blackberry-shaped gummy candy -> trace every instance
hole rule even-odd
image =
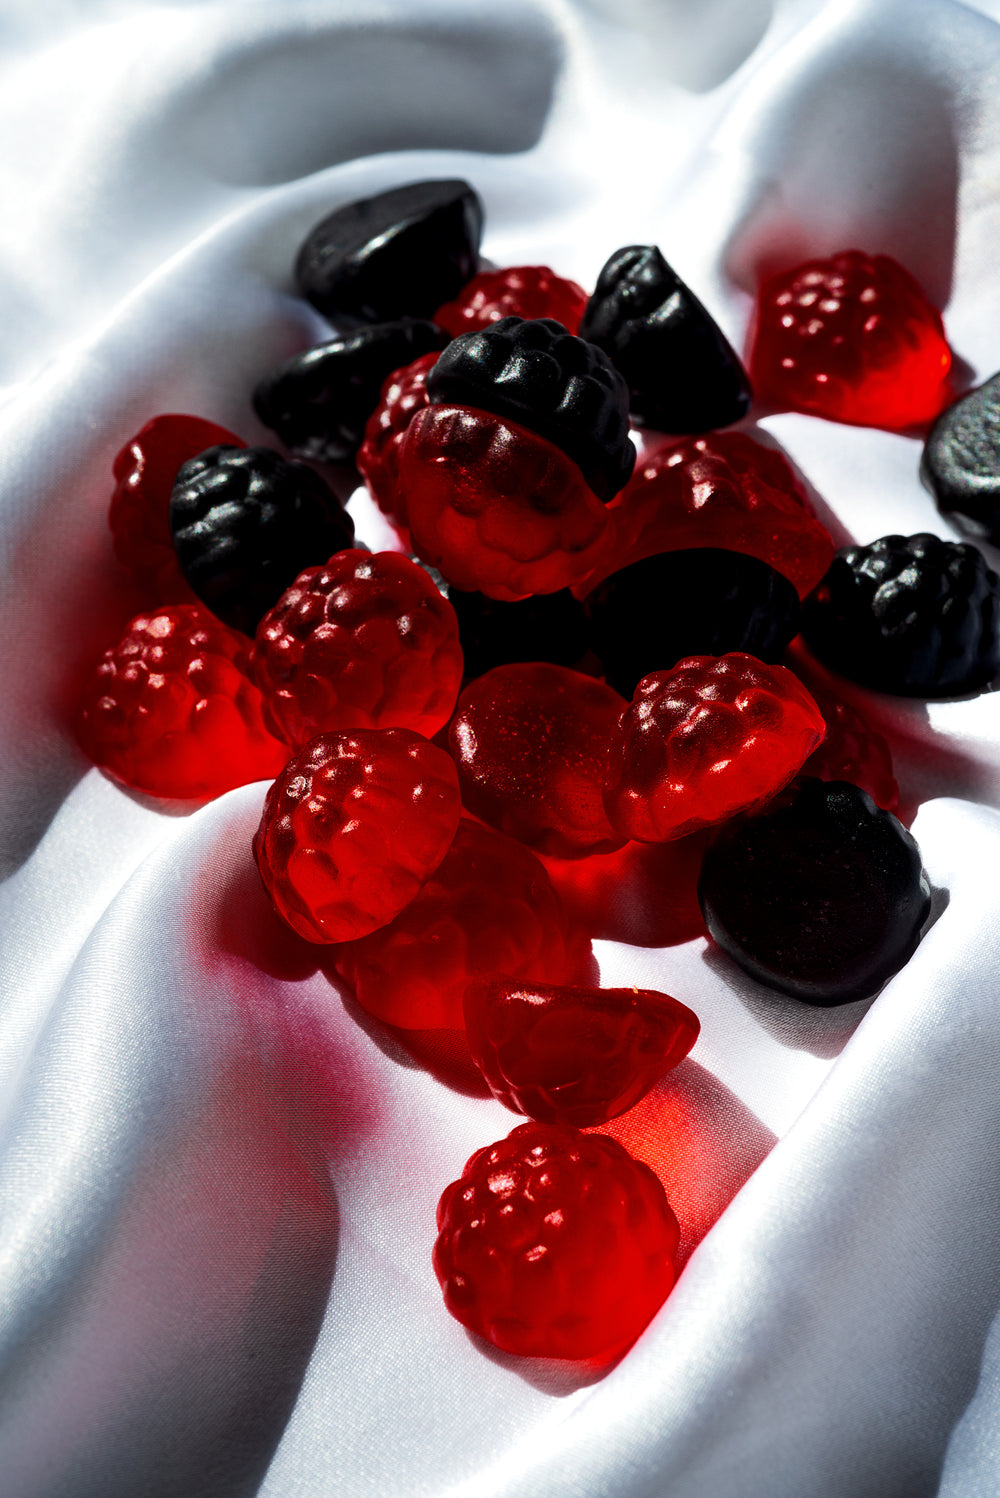
[[[261,421],[277,433],[284,445],[298,457],[334,463],[353,459],[364,438],[366,424],[379,404],[381,390],[386,380],[397,370],[424,355],[444,348],[450,336],[429,321],[407,319],[360,328],[354,333],[322,343],[290,358],[262,379],[254,389],[253,406]]]
[[[657,1177],[613,1139],[555,1124],[527,1123],[515,1128],[508,1138],[475,1153],[467,1163],[461,1179],[447,1187],[439,1202],[433,1263],[449,1312],[463,1325],[506,1352],[528,1357],[609,1360],[632,1344],[662,1304],[675,1281],[679,1226]]]
[[[217,616],[232,627],[252,635],[258,623],[302,569],[353,543],[354,525],[321,477],[302,463],[289,461],[267,448],[212,447],[184,464],[176,477],[170,504],[170,524],[181,571],[195,594]]]
[[[461,804],[455,767],[446,753],[411,731],[397,728],[326,734],[313,739],[290,760],[269,791],[253,847],[259,873],[277,911],[298,934],[313,942],[341,942],[361,937],[389,922],[410,902],[444,858],[458,828]]]
[[[649,556],[610,575],[584,600],[591,621],[593,648],[603,663],[609,683],[629,699],[641,679],[653,672],[668,670],[685,657],[745,653],[767,662],[778,661],[798,629],[799,603],[795,588],[786,578],[759,559],[738,552],[712,548],[695,548]]]
[[[570,1124],[581,1128],[599,1125],[633,1107],[661,1078],[690,1052],[699,1034],[700,1022],[690,1009],[665,993],[647,990],[544,985],[499,978],[472,985],[465,994],[464,1011],[469,1047],[494,1096],[511,1110],[544,1122]]]
[[[676,434],[698,433],[729,425],[745,416],[751,404],[750,384],[739,359],[712,317],[654,246],[629,246],[616,251],[603,268],[580,324],[580,336],[602,348],[625,378],[629,387],[632,418],[637,425]]]
[[[569,333],[560,323],[549,319],[506,317],[483,329],[453,339],[426,378],[430,404],[473,408],[523,426],[555,445],[577,465],[588,485],[601,500],[607,501],[624,486],[632,472],[636,454],[629,437],[628,391],[623,379],[602,351]]]
[[[889,812],[882,810],[856,785],[802,778],[757,815],[739,819],[721,830],[705,855],[697,893],[711,937],[751,978],[812,1005],[831,1006],[871,997],[911,958],[930,910],[929,888],[914,839]]]
[[[433,353],[421,357],[392,373],[383,385],[379,401],[367,423],[363,441],[356,458],[358,468],[372,497],[380,509],[405,535],[407,530],[405,497],[399,483],[399,455],[403,439],[412,417],[428,405],[426,378],[438,355]]]
[[[302,245],[296,261],[295,278],[302,295],[335,324],[346,327],[389,321],[403,317],[429,318],[440,305],[455,295],[477,270],[483,215],[481,200],[467,181],[449,179],[417,181],[341,206],[313,227]]]
[[[1000,541],[1000,377],[999,373],[951,405],[940,415],[930,431],[923,451],[920,468],[921,480],[934,497],[940,509],[964,532],[996,543]]]
[[[447,595],[456,612],[466,680],[472,680],[497,666],[519,662],[539,661],[568,666],[580,661],[589,649],[590,637],[589,621],[581,604],[567,588],[551,594],[534,595],[516,602],[504,602],[492,599],[480,592],[467,592],[448,586]]]
[[[894,535],[839,551],[825,577],[802,606],[802,634],[810,648],[826,666],[855,682],[890,694],[926,698],[957,696],[982,689],[1000,672],[1000,582],[976,547],[922,533],[908,537]]]
[[[576,282],[559,277],[546,266],[521,266],[481,272],[472,278],[455,299],[437,309],[433,319],[453,337],[484,327],[509,315],[527,319],[549,318],[559,322],[571,333],[576,333],[587,301],[587,294]]]

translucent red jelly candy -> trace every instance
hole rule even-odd
[[[264,694],[267,721],[292,744],[300,746],[319,733],[333,730],[401,726],[430,737],[448,721],[463,677],[456,613],[424,569],[406,557],[393,552],[371,553],[352,548],[335,554],[324,566],[305,569],[258,626],[251,658],[252,675]]]
[[[166,414],[152,418],[123,446],[114,459],[113,472],[116,484],[110,503],[109,520],[116,558],[148,590],[155,605],[195,600],[179,569],[169,523],[170,496],[178,469],[185,461],[216,445],[243,447],[244,443],[225,428],[193,416]]]
[[[862,789],[883,809],[896,814],[899,804],[899,790],[893,771],[891,752],[886,741],[857,710],[811,683],[810,690],[826,723],[826,736],[802,766],[802,774],[825,781],[846,781]]]
[[[120,642],[107,651],[85,687],[77,719],[77,735],[82,748],[95,764],[126,785],[157,797],[198,798],[215,796],[244,783],[275,776],[288,758],[288,749],[269,734],[263,721],[261,695],[248,676],[249,641],[224,625],[200,605],[175,605],[133,618]]]
[[[449,729],[449,743],[457,764],[464,806],[473,814],[544,853],[568,858],[620,847],[623,839],[610,825],[601,797],[611,741],[627,702],[608,685],[561,666],[536,662],[498,666],[465,687]]]
[[[579,468],[554,445],[525,428],[482,411],[456,406],[436,405],[417,412],[409,424],[399,450],[399,483],[416,552],[461,590],[482,592],[495,599],[513,601],[537,593],[552,593],[583,579],[595,566],[608,529],[607,510],[584,480]]]
[[[458,828],[461,804],[455,767],[446,753],[410,731],[398,728],[329,734],[317,737],[290,760],[269,791],[253,847],[260,875],[278,913],[302,936],[317,943],[352,940],[387,924],[409,903],[444,858]]]
[[[952,360],[940,316],[911,275],[892,258],[850,250],[826,260],[813,260],[770,278],[760,290],[750,368],[757,397],[775,405],[844,422],[897,430],[932,419],[949,400],[945,380]]]
[[[423,356],[389,376],[382,388],[380,402],[366,425],[364,441],[357,454],[356,463],[370,493],[381,511],[405,533],[407,525],[405,500],[398,483],[399,449],[407,427],[414,414],[428,405],[425,378],[438,359],[437,352]]]
[[[726,820],[769,799],[789,783],[821,739],[826,726],[809,692],[790,671],[739,652],[716,657],[690,657],[668,671],[652,673],[639,683],[611,753],[604,798],[610,821],[625,836],[644,842],[666,841]]]
[[[517,1355],[594,1360],[610,1359],[631,1345],[658,1310],[675,1282],[679,1226],[657,1177],[613,1139],[561,1125],[527,1123],[513,1130],[509,1137],[472,1155],[460,1179],[447,1187],[439,1202],[433,1263],[449,1311],[460,1323],[503,1350]]]
[[[675,999],[658,991],[527,984],[500,978],[469,986],[463,1004],[470,1051],[495,1097],[510,1109],[541,1121],[586,1127],[599,1125],[629,1109],[691,1051],[701,1028],[696,1014]]]
[[[380,1019],[399,1028],[462,1028],[464,994],[470,982],[498,972],[555,983],[568,981],[572,955],[563,907],[543,866],[527,848],[495,831],[464,818],[446,858],[408,906],[388,926],[336,950],[336,970],[353,987],[359,1005]]]
[[[558,321],[571,333],[576,334],[588,299],[587,294],[576,282],[559,277],[546,266],[521,266],[480,273],[473,277],[454,300],[441,306],[433,315],[433,321],[455,337],[511,315],[529,319],[549,318]]]

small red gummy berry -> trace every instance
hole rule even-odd
[[[484,327],[507,316],[513,315],[526,319],[552,319],[560,323],[571,333],[576,334],[588,299],[587,294],[577,283],[558,276],[547,266],[517,266],[478,274],[469,281],[456,298],[440,307],[434,314],[433,321],[454,337]]]
[[[525,1356],[602,1360],[616,1356],[632,1344],[663,1303],[675,1280],[679,1225],[657,1177],[613,1139],[560,1125],[529,1123],[471,1157],[460,1180],[448,1185],[439,1202],[433,1264],[449,1311],[460,1323],[506,1352]]]
[[[364,440],[356,458],[357,466],[372,497],[380,509],[406,536],[407,522],[405,496],[399,485],[399,451],[407,428],[414,415],[429,404],[426,387],[427,375],[437,361],[437,352],[423,356],[391,374],[383,385],[379,403],[366,425]]]

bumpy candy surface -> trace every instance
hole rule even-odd
[[[943,541],[928,533],[905,537],[896,535],[839,551],[823,581],[802,606],[802,633],[811,650],[831,669],[856,682],[895,695],[934,698],[959,695],[981,689],[1000,672],[1000,582],[975,546]]]
[[[479,677],[463,691],[449,729],[449,743],[457,765],[464,806],[475,815],[544,853],[566,857],[609,851],[624,840],[609,824],[601,796],[610,747],[626,702],[610,686],[561,666],[535,662],[500,666]]]
[[[252,654],[252,674],[264,694],[267,719],[289,743],[301,746],[318,733],[343,729],[405,727],[431,738],[447,721],[455,704],[462,677],[462,658],[454,612],[425,570],[401,554],[350,549],[333,555],[326,565],[306,569],[259,624]]]
[[[576,282],[559,277],[547,266],[520,266],[481,272],[472,278],[455,299],[438,308],[433,319],[453,337],[482,328],[509,315],[524,319],[553,319],[571,333],[576,333],[587,301],[587,294]]]
[[[264,727],[260,693],[248,676],[249,641],[220,623],[204,607],[194,604],[169,606],[134,618],[120,641],[105,653],[84,689],[77,719],[77,736],[84,751],[96,765],[127,786],[155,796],[180,799],[213,797],[240,785],[278,774],[289,753]]]
[[[679,1227],[658,1179],[648,1167],[632,1158],[616,1140],[560,1125],[529,1123],[517,1127],[507,1138],[472,1155],[461,1178],[444,1190],[437,1212],[439,1234],[432,1259],[449,1312],[466,1327],[511,1354],[554,1358],[605,1359],[626,1350],[650,1321],[674,1284]]]
[[[427,180],[410,183],[339,207],[311,229],[298,254],[294,273],[302,294],[334,323],[347,327],[405,317],[430,317],[441,303],[454,296],[476,271],[483,216],[482,204],[473,188],[463,180]]]
[[[646,842],[666,841],[717,824],[765,802],[790,782],[822,737],[826,727],[817,705],[800,681],[785,668],[760,662],[747,654],[731,653],[718,658],[697,657],[681,661],[670,671],[651,674],[640,682],[612,746],[605,787],[605,802],[610,820],[623,837]]]
[[[515,601],[537,593],[555,592],[584,578],[594,569],[609,528],[607,509],[583,480],[578,467],[560,449],[531,431],[483,411],[440,405],[418,411],[409,423],[398,451],[399,492],[415,549],[424,560],[439,569],[449,583],[465,591],[479,591],[502,601]]]
[[[568,666],[580,660],[588,651],[590,638],[589,622],[581,604],[567,588],[551,594],[534,595],[516,602],[494,600],[479,592],[466,592],[449,586],[448,596],[456,612],[465,666],[465,678],[471,680],[496,666],[517,662],[541,661]]]
[[[916,842],[891,814],[879,808],[861,789],[848,783],[801,779],[757,815],[738,820],[722,830],[706,854],[699,883],[699,899],[708,929],[716,942],[754,979],[810,1004],[830,1006],[872,996],[911,958],[930,910],[930,895]]]
[[[758,395],[772,404],[853,424],[899,429],[934,418],[948,399],[944,382],[952,361],[941,318],[910,274],[890,257],[850,250],[826,260],[813,260],[772,277],[761,287],[750,369]]]
[[[379,401],[367,423],[363,442],[358,452],[356,461],[369,492],[382,512],[405,531],[407,524],[405,496],[399,485],[399,453],[403,438],[413,416],[428,405],[425,377],[437,361],[437,353],[425,355],[391,374],[383,386]]]
[[[300,457],[333,463],[352,459],[362,442],[368,420],[379,405],[381,388],[393,372],[446,345],[449,335],[428,320],[406,319],[363,327],[352,334],[317,345],[285,361],[256,385],[253,397],[254,410],[262,422],[277,433],[286,447]]]
[[[654,246],[628,246],[616,251],[603,268],[580,325],[581,336],[605,350],[630,386],[631,413],[636,424],[669,433],[697,433],[728,425],[743,418],[751,405],[750,385],[739,359],[715,321]]]
[[[336,949],[336,970],[353,987],[359,1005],[378,1018],[399,1028],[462,1028],[464,994],[470,982],[501,972],[516,978],[558,983],[569,981],[569,966],[575,958],[561,902],[542,864],[528,848],[498,832],[463,817],[454,841],[441,864],[409,905],[388,926]]]
[[[180,466],[206,449],[221,444],[242,448],[241,439],[220,426],[191,415],[166,414],[153,417],[123,446],[114,459],[113,473],[116,483],[110,503],[109,520],[116,558],[149,592],[152,603],[194,602],[194,595],[181,573],[171,533],[169,515],[171,492]]]
[[[541,1121],[585,1127],[599,1125],[629,1109],[691,1051],[701,1027],[693,1011],[666,994],[657,991],[525,984],[501,978],[470,986],[464,1001],[466,1031],[472,1055],[495,1097],[507,1107]]]
[[[854,707],[834,697],[811,683],[810,689],[826,725],[825,737],[802,766],[802,774],[824,781],[841,780],[858,786],[870,796],[877,806],[895,814],[899,805],[899,790],[893,771],[891,752],[888,743]]]
[[[322,479],[304,464],[287,460],[268,448],[213,447],[183,465],[176,478],[170,504],[170,523],[178,559],[187,583],[209,609],[230,626],[252,635],[262,615],[270,608],[302,569],[353,543],[354,524]]]
[[[934,496],[940,509],[965,532],[995,542],[1000,541],[1000,375],[996,375],[948,407],[937,419],[927,439],[923,452],[920,471],[924,484]]]
[[[253,847],[260,875],[277,911],[300,935],[313,942],[349,941],[388,923],[409,903],[445,856],[458,828],[461,806],[455,768],[446,753],[407,729],[385,729],[321,735],[292,758],[269,791]]]
[[[607,501],[625,485],[634,468],[635,450],[629,438],[628,390],[620,374],[601,350],[570,333],[554,320],[506,317],[486,328],[457,337],[447,346],[428,376],[427,391],[432,404],[475,408],[529,429],[556,446],[577,465],[588,485],[601,500]]]

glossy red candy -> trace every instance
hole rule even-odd
[[[533,662],[504,665],[489,670],[464,689],[449,729],[449,742],[456,761],[464,806],[476,816],[544,853],[568,858],[620,847],[623,839],[611,826],[604,808],[602,792],[612,738],[627,703],[617,692],[602,682],[559,665]]]
[[[932,419],[949,399],[945,381],[952,360],[940,316],[911,275],[891,257],[850,250],[828,259],[813,260],[769,278],[761,287],[750,366],[757,397],[782,408],[806,412],[842,422],[897,430]]]
[[[440,866],[396,919],[371,935],[338,947],[335,960],[338,973],[353,987],[358,1003],[377,1018],[401,1028],[462,1028],[464,994],[470,982],[501,971],[517,978],[559,983],[567,981],[572,958],[564,910],[544,868],[531,851],[499,833],[463,817],[453,843]]]
[[[264,725],[260,693],[248,675],[249,641],[224,625],[200,605],[175,605],[133,618],[120,641],[105,653],[84,689],[77,720],[77,736],[84,751],[98,767],[124,784],[154,796],[183,799],[213,797],[242,784],[277,775],[288,757],[288,747],[273,738]]]
[[[791,672],[739,652],[716,657],[689,657],[668,671],[652,673],[639,683],[612,750],[604,800],[611,822],[625,836],[644,842],[666,841],[717,824],[767,801],[791,781],[824,734],[824,721],[810,694]]]
[[[433,315],[433,321],[455,337],[511,315],[529,319],[549,318],[559,322],[571,333],[576,334],[588,299],[587,294],[576,282],[559,277],[547,266],[520,266],[479,273],[469,281],[456,298],[440,307]]]
[[[495,1097],[511,1110],[545,1122],[587,1127],[599,1125],[633,1107],[667,1071],[678,1064],[692,1048],[701,1029],[696,1014],[675,999],[658,991],[527,984],[500,978],[470,986],[463,1003],[470,1050]]]
[[[896,814],[899,806],[899,789],[893,773],[892,758],[888,743],[854,707],[810,683],[810,691],[826,723],[826,736],[802,766],[801,774],[825,781],[846,781],[861,788],[883,809]]]
[[[364,440],[356,456],[356,463],[370,493],[381,511],[405,533],[407,522],[405,500],[398,483],[399,452],[402,439],[413,415],[427,406],[426,377],[437,360],[437,352],[425,355],[391,374],[382,387],[380,402],[366,424]]]
[[[353,548],[334,554],[324,566],[305,569],[258,625],[251,660],[252,675],[264,694],[267,721],[292,744],[300,746],[320,732],[359,728],[405,727],[431,738],[447,721],[455,704],[462,676],[462,655],[455,612],[425,570],[405,556],[392,552],[370,553]]]
[[[277,912],[302,936],[313,942],[339,942],[361,937],[391,921],[413,898],[447,853],[458,827],[461,805],[455,768],[447,754],[411,731],[397,728],[326,734],[314,739],[290,760],[269,791],[253,847],[259,871]]]
[[[113,472],[116,484],[110,503],[109,520],[116,558],[149,591],[151,602],[158,604],[196,601],[179,568],[169,524],[169,508],[172,488],[180,465],[207,449],[218,445],[245,446],[241,440],[223,427],[190,415],[166,414],[152,418],[123,446],[114,459]]]
[[[550,442],[523,427],[483,411],[441,404],[417,412],[408,426],[399,450],[399,481],[413,543],[419,555],[442,572],[448,582],[465,591],[479,591],[492,598],[512,602],[532,594],[555,592],[580,580],[593,570],[608,531],[607,510],[584,480],[578,466]]]
[[[433,1263],[449,1311],[460,1323],[508,1353],[528,1356],[604,1360],[623,1352],[650,1322],[674,1284],[679,1227],[658,1178],[614,1140],[601,1134],[585,1134],[566,1125],[526,1123],[513,1130],[509,1137],[472,1155],[461,1178],[447,1187],[439,1202]]]

